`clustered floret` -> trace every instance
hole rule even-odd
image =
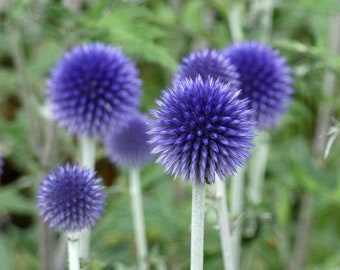
[[[52,70],[48,80],[47,101],[51,106],[53,118],[63,127],[66,127],[70,133],[80,135],[86,135],[92,137],[100,137],[111,126],[122,120],[133,110],[139,105],[141,90],[141,81],[138,77],[139,72],[132,61],[119,49],[115,47],[97,42],[77,46],[63,55]]]
[[[159,154],[157,161],[164,165],[166,170],[176,176],[181,176],[186,180],[201,183],[214,182],[215,173],[223,180],[227,174],[234,174],[239,166],[243,165],[248,156],[248,152],[252,145],[251,140],[254,136],[252,129],[254,123],[250,120],[252,111],[248,109],[248,100],[239,98],[240,92],[229,85],[210,78],[204,81],[198,76],[195,80],[185,79],[176,84],[172,88],[162,92],[162,98],[156,103],[161,107],[151,113],[157,118],[152,123],[150,134],[152,138],[150,142],[155,145],[152,153]]]
[[[241,85],[240,88],[242,89],[241,98],[248,98],[250,101],[249,105],[254,111],[253,118],[256,120],[258,129],[268,128],[277,124],[279,118],[287,108],[287,105],[291,99],[291,95],[293,92],[291,85],[293,81],[290,68],[286,63],[286,59],[279,54],[279,52],[271,47],[255,41],[248,41],[233,44],[221,51],[226,56],[235,67],[240,76]]]
[[[56,231],[71,232],[81,231],[83,229],[93,227],[103,211],[105,194],[103,192],[104,186],[100,183],[101,179],[95,177],[95,173],[85,168],[82,168],[77,165],[73,165],[67,164],[65,167],[59,166],[53,171],[49,172],[47,176],[43,178],[39,188],[37,197],[38,201],[39,214],[44,217],[45,222],[48,222]]]
[[[208,79],[208,77],[215,79],[219,79],[220,81],[235,87],[239,88],[240,84],[238,71],[236,71],[236,67],[232,65],[229,59],[222,54],[216,50],[204,49],[206,50],[201,50],[190,53],[188,56],[184,57],[181,64],[179,64],[179,68],[174,76],[173,83],[177,83],[186,78],[195,79],[198,75],[204,80]]]
[[[152,145],[148,144],[149,137],[147,133],[148,129],[148,121],[149,121],[147,117],[138,113],[134,113],[123,123],[120,126],[114,127],[109,131],[105,137],[104,142],[106,152],[111,162],[120,166],[125,167],[141,167],[145,165],[152,160],[151,150],[151,146]]]

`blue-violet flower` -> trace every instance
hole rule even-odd
[[[69,232],[73,232],[80,231],[85,228],[93,227],[103,211],[104,199],[105,195],[103,192],[104,186],[100,184],[101,179],[95,178],[95,173],[85,168],[81,168],[76,165],[67,164],[65,167],[57,166],[56,170],[49,173],[42,181],[39,188],[37,197],[38,201],[39,214],[44,217],[45,221],[49,222],[50,226],[58,231]]]
[[[141,81],[138,77],[139,72],[132,61],[119,49],[109,45],[96,42],[77,46],[70,51],[66,52],[51,71],[51,75],[47,82],[48,86],[47,93],[47,100],[51,105],[53,116],[58,122],[60,126],[65,127],[71,133],[79,135],[86,135],[92,137],[98,137],[105,132],[112,122],[117,121],[121,121],[130,111],[138,106],[141,93]]]
[[[290,97],[293,92],[291,85],[293,81],[291,74],[291,70],[286,63],[286,58],[280,56],[279,52],[271,47],[255,41],[247,41],[233,44],[223,50],[222,53],[229,58],[231,62],[236,68],[240,75],[241,87],[242,91],[241,94],[242,99],[246,97],[250,99],[250,106],[255,112],[255,119],[257,122],[257,127],[261,129],[270,127],[277,124],[278,119],[287,108],[287,104],[291,99]]]
[[[240,86],[239,75],[236,70],[236,67],[233,66],[228,58],[225,57],[221,52],[214,50],[209,49],[205,49],[190,53],[188,56],[184,57],[181,64],[179,64],[179,69],[174,75],[174,83],[183,79],[188,78],[193,80],[199,75],[204,81],[210,77],[216,80],[218,79],[222,82],[229,83],[233,86],[238,88]]]
[[[152,157],[151,152],[151,146],[152,145],[148,144],[149,137],[147,133],[148,129],[148,121],[147,117],[136,112],[126,119],[126,121],[120,125],[111,129],[105,137],[104,141],[105,149],[111,162],[123,167],[140,167],[150,162]]]
[[[149,133],[151,137],[150,143],[154,146],[152,153],[159,154],[157,161],[165,166],[166,171],[172,173],[176,177],[180,175],[183,179],[199,183],[211,183],[215,181],[215,172],[222,180],[227,175],[235,174],[237,167],[244,164],[245,160],[249,155],[249,150],[252,146],[251,140],[254,136],[252,129],[254,123],[250,118],[252,110],[248,109],[248,100],[239,98],[240,92],[229,85],[209,78],[204,81],[198,76],[195,80],[187,79],[174,84],[173,88],[162,92],[162,98],[156,103],[161,107],[151,112],[157,119],[152,121]]]

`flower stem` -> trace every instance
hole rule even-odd
[[[191,228],[191,265],[190,270],[203,270],[203,261],[204,239],[204,228],[205,206],[205,184],[194,183],[192,189],[192,205]]]
[[[95,142],[94,140],[87,137],[88,136],[83,136],[81,137],[80,138],[80,165],[89,169],[93,171],[94,170],[95,160]]]
[[[274,1],[272,0],[262,0],[260,4],[262,5],[263,15],[261,16],[262,24],[262,29],[261,33],[262,35],[261,40],[264,42],[270,42],[271,38],[272,30],[272,23],[274,7]]]
[[[80,165],[89,169],[94,172],[95,162],[95,141],[91,139],[86,136],[82,136],[79,141],[80,143]],[[86,262],[89,258],[90,242],[90,229],[85,229],[80,232],[79,249],[80,257],[84,259]]]
[[[82,1],[76,0],[64,0],[62,1],[64,6],[74,12],[78,12],[79,11],[81,7]]]
[[[259,205],[262,201],[264,178],[265,171],[269,149],[268,141],[269,135],[263,132],[258,134],[258,136],[255,141],[256,146],[255,147],[255,151],[249,163],[250,183],[249,182],[248,192],[249,200],[255,205]]]
[[[80,269],[79,252],[79,234],[78,232],[76,233],[70,233],[67,235],[68,249],[68,250],[69,270],[78,270]]]
[[[233,250],[232,252],[235,269],[240,269],[241,248],[241,244],[242,222],[243,203],[244,199],[244,184],[245,168],[241,167],[236,175],[232,177],[231,182],[231,203],[230,205],[231,209],[231,213],[235,218],[235,224],[232,236],[232,244]]]
[[[238,3],[234,3],[231,7],[228,12],[228,22],[233,42],[238,42],[242,40],[243,40],[243,35],[241,19],[242,17],[242,4]]]
[[[137,250],[138,264],[138,269],[143,270],[150,269],[146,261],[148,256],[146,236],[145,229],[145,225],[143,209],[143,205],[141,188],[140,179],[140,171],[136,168],[131,168],[129,174],[131,203],[133,220],[134,224],[135,240]]]
[[[232,251],[233,251],[232,246],[231,230],[230,228],[228,211],[226,193],[225,183],[223,182],[216,176],[215,185],[215,189],[217,201],[217,207],[219,227],[220,237],[222,249],[223,256],[224,270],[234,270],[234,259]]]
[[[240,241],[242,229],[242,221],[239,215],[241,213],[243,206],[244,173],[245,169],[240,167],[238,174],[232,178],[231,185],[231,212],[237,217],[237,221],[236,225],[235,230],[232,235],[232,250],[230,251],[232,255],[232,259],[233,263],[230,269],[239,269],[240,257],[240,248],[241,250]],[[243,40],[242,17],[242,5],[238,3],[234,3],[230,9],[228,13],[228,21],[229,27],[231,34],[231,38],[233,42],[239,42]],[[227,211],[227,206],[225,210]],[[225,214],[227,217],[227,213]],[[230,228],[229,231],[230,234]]]
[[[303,269],[307,257],[313,222],[312,212],[315,202],[315,197],[307,190],[302,198],[297,227],[297,234],[295,237],[295,241],[293,249],[294,253],[289,270]],[[316,155],[315,163],[318,168],[323,168],[325,165],[324,161],[322,157],[326,147],[326,135],[329,128],[330,120],[332,112],[332,107],[328,104],[320,103],[318,111],[316,126],[313,145],[313,150],[315,151]],[[340,37],[339,33],[340,21],[340,12],[336,12],[331,16],[329,28],[329,51],[335,54],[340,54]],[[337,90],[337,79],[336,74],[326,70],[323,83],[324,94],[328,100],[332,100]]]

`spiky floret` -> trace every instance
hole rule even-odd
[[[187,79],[180,81],[171,88],[162,92],[162,98],[156,103],[161,107],[151,112],[157,118],[151,122],[151,128],[149,132],[151,136],[150,142],[153,146],[152,153],[159,154],[157,161],[165,166],[166,171],[172,173],[175,177],[180,176],[185,180],[202,183],[215,181],[215,172],[222,180],[227,175],[234,174],[239,166],[243,165],[249,154],[249,150],[252,146],[251,140],[254,136],[252,129],[254,123],[250,118],[252,111],[248,109],[248,100],[239,98],[240,92],[229,85],[209,78],[204,81],[198,76],[195,80]]]
[[[136,112],[128,118],[125,122],[118,126],[111,129],[105,137],[104,142],[106,152],[110,160],[114,163],[123,167],[140,167],[150,162],[152,157],[151,152],[151,146],[147,142],[149,137],[147,133],[148,127],[148,121],[147,117]]]
[[[44,217],[45,222],[48,222],[51,227],[58,231],[69,232],[74,232],[94,226],[103,211],[104,199],[105,195],[103,192],[104,186],[100,185],[101,179],[95,178],[95,173],[85,168],[81,168],[76,165],[67,164],[65,167],[57,166],[56,170],[49,172],[47,176],[43,178],[39,188],[37,196],[38,202],[39,214]]]
[[[241,87],[241,98],[250,98],[250,105],[254,110],[258,129],[267,128],[277,124],[279,118],[287,108],[287,104],[291,99],[291,95],[293,92],[291,85],[293,81],[291,74],[291,70],[286,63],[286,58],[282,57],[278,51],[267,45],[254,41],[248,41],[233,44],[223,50],[222,53],[229,58],[232,64],[236,67],[237,71],[240,75]]]
[[[179,64],[179,70],[175,73],[174,78],[174,83],[175,83],[186,78],[189,78],[193,80],[199,75],[204,81],[210,77],[216,80],[219,79],[221,82],[228,83],[235,87],[240,87],[239,75],[236,70],[236,68],[231,64],[230,60],[218,51],[209,49],[205,49],[190,53],[188,56],[184,57],[181,64]]]
[[[60,126],[65,127],[71,133],[79,135],[87,135],[91,137],[97,137],[106,131],[112,122],[121,120],[133,109],[139,105],[141,81],[138,77],[139,72],[132,61],[119,49],[115,47],[97,42],[77,46],[64,54],[51,71],[50,77],[47,82],[48,86],[47,93],[47,100],[51,105],[53,116],[58,122]]]

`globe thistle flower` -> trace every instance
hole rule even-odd
[[[188,56],[183,58],[182,62],[179,66],[179,70],[175,73],[174,78],[174,83],[187,78],[194,80],[199,74],[203,80],[207,80],[209,76],[214,79],[218,79],[222,82],[229,83],[236,88],[240,86],[239,75],[236,70],[236,68],[231,63],[229,59],[219,52],[215,50],[205,49],[190,53]]]
[[[85,168],[81,168],[76,165],[72,166],[68,163],[65,167],[57,166],[56,170],[49,173],[42,181],[39,188],[37,197],[38,201],[39,214],[44,217],[45,221],[49,222],[50,226],[58,231],[69,232],[74,232],[84,230],[82,229],[93,227],[103,211],[104,200],[105,194],[101,191],[105,188],[100,184],[101,179],[96,179],[94,173]]]
[[[71,133],[79,135],[86,135],[92,137],[97,137],[107,130],[107,129],[113,121],[120,121],[133,109],[139,104],[141,81],[138,77],[138,71],[132,61],[120,50],[114,47],[97,42],[80,45],[65,53],[52,70],[48,80],[47,99],[51,105],[54,118],[58,121],[59,125],[66,128]]]
[[[291,76],[291,69],[287,66],[285,57],[280,56],[278,51],[268,46],[255,41],[244,42],[232,44],[221,52],[230,59],[231,63],[235,66],[240,75],[241,87],[241,99],[246,97],[250,99],[250,105],[255,111],[255,117],[258,128],[266,128],[275,125],[282,114],[287,108],[287,104],[293,91],[291,87],[293,80]]]
[[[157,161],[165,166],[166,171],[172,173],[176,177],[180,175],[186,180],[191,179],[194,183],[215,182],[215,172],[222,180],[227,175],[235,174],[238,166],[243,165],[248,155],[249,149],[252,145],[251,140],[254,136],[252,129],[253,123],[250,119],[252,111],[248,109],[248,100],[239,98],[240,93],[229,85],[209,78],[204,81],[198,76],[195,80],[187,79],[180,81],[170,89],[162,92],[162,98],[156,103],[161,107],[151,113],[158,119],[151,122],[150,141],[154,146],[152,153],[160,154]]]
[[[117,127],[111,129],[105,137],[104,141],[105,149],[111,162],[123,167],[140,167],[150,162],[152,156],[151,153],[151,146],[147,143],[148,139],[148,134],[146,133],[148,129],[148,121],[147,117],[138,113],[134,113],[132,116],[126,119],[125,123]]]

